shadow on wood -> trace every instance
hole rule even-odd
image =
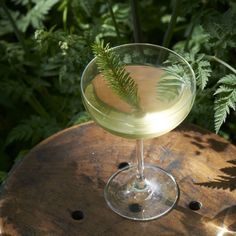
[[[229,163],[234,165],[230,167],[221,168],[220,170],[224,175],[219,175],[218,178],[212,181],[205,182],[201,183],[195,183],[198,185],[207,187],[211,188],[222,189],[226,190],[227,189],[231,191],[235,190],[236,188],[236,158],[235,160],[231,160],[227,161]]]

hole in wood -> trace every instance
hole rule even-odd
[[[202,203],[198,201],[191,201],[189,204],[189,208],[192,210],[196,211],[200,209],[202,207]]]
[[[74,211],[71,213],[71,217],[75,220],[82,220],[84,217],[84,213],[82,211],[76,210],[78,211]]]
[[[129,210],[132,212],[140,212],[142,210],[142,206],[141,205],[137,203],[134,203],[129,205]]]
[[[125,167],[129,166],[129,163],[125,162],[121,162],[118,166],[119,169],[121,169]]]

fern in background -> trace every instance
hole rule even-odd
[[[219,132],[221,126],[225,121],[227,116],[230,112],[230,109],[236,110],[236,74],[229,74],[219,80],[218,83],[220,85],[217,89],[214,95],[215,95],[215,107],[214,105],[215,113],[215,128],[216,132]]]
[[[25,7],[27,8],[27,12],[28,13],[24,14],[19,11],[15,10],[10,10],[9,8],[9,12],[14,20],[15,23],[20,31],[24,32],[31,26],[35,29],[39,28],[44,26],[44,21],[46,17],[46,16],[55,4],[59,2],[59,0],[40,0],[36,1],[36,0],[32,1],[28,0],[11,0],[16,4],[22,6],[20,7]],[[3,30],[1,30],[0,35],[2,35],[14,32],[14,28],[13,28],[9,18],[3,10],[1,8],[0,15],[0,24],[3,28]]]

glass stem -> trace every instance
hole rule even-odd
[[[138,164],[137,167],[137,178],[139,183],[144,182],[144,163],[143,146],[143,139],[139,139],[137,140],[136,141],[136,155]]]

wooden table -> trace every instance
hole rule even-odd
[[[159,138],[145,141],[145,162],[154,163],[171,172],[176,178],[180,188],[180,199],[175,209],[165,216],[156,220],[145,222],[138,222],[125,219],[114,213],[108,208],[103,197],[103,189],[110,175],[126,162],[135,163],[135,142],[111,135],[93,123],[88,123],[70,128],[56,134],[37,145],[11,172],[7,180],[2,187],[0,197],[0,235],[4,236],[17,235],[29,236],[33,235],[40,236],[54,235],[58,236],[67,235],[91,236],[96,235],[145,235],[176,236],[180,235],[197,236],[209,236],[236,235],[236,147],[216,135],[191,125],[181,126],[177,129]],[[201,208],[197,210],[200,205],[192,203],[191,207],[196,210],[189,209],[189,203],[196,201],[202,204]]]

